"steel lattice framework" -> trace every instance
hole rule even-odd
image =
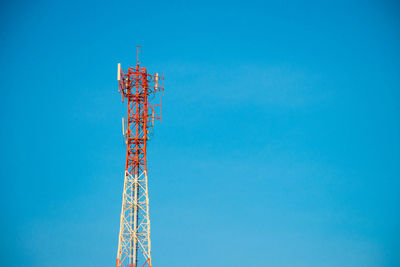
[[[122,71],[119,63],[118,66],[118,73],[119,91],[122,97],[122,101],[127,100],[127,117],[126,122],[122,119],[123,134],[127,145],[127,150],[121,213],[120,222],[120,227],[116,265],[118,267],[137,267],[139,263],[145,266],[152,266],[151,257],[150,225],[149,212],[149,203],[146,149],[150,134],[155,120],[161,120],[161,99],[159,104],[152,104],[147,101],[154,97],[155,93],[164,90],[164,77],[157,74],[153,75],[148,74],[146,67],[139,67],[139,58],[136,67],[129,67],[127,71]]]

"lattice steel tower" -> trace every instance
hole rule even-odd
[[[143,266],[152,266],[151,257],[150,225],[149,212],[149,203],[146,150],[149,137],[155,120],[161,120],[161,97],[160,104],[152,104],[147,101],[154,97],[156,93],[164,90],[164,77],[157,74],[153,75],[148,74],[146,67],[139,67],[139,46],[137,51],[138,55],[136,67],[129,67],[127,71],[122,71],[120,63],[118,66],[118,73],[119,91],[121,94],[123,103],[127,98],[127,116],[126,123],[122,117],[123,136],[127,145],[127,149],[120,223],[120,227],[116,265],[118,267],[137,267],[139,263]]]

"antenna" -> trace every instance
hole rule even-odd
[[[155,93],[157,91],[158,87],[158,73],[156,73],[155,76]]]
[[[122,117],[122,132],[124,137],[125,137],[125,133],[124,124],[124,117]]]
[[[121,73],[123,77],[124,75],[121,70],[121,63],[118,63],[117,79],[119,84],[118,88],[119,94],[120,92],[122,99],[123,104],[124,102],[124,96],[125,84],[123,83],[121,83]]]
[[[139,67],[139,52],[142,52],[138,49],[142,46],[137,46],[137,64]]]
[[[119,83],[120,79],[121,73],[120,74],[121,70],[121,63],[118,63],[118,68],[117,79]]]

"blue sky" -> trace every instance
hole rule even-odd
[[[116,257],[125,152],[121,131],[121,117],[126,115],[117,91],[116,70],[118,61],[125,68],[136,63],[136,45],[142,45],[141,62],[152,72],[165,72],[166,77],[161,124],[156,126],[148,151],[153,257],[153,266],[361,266],[400,266],[400,28],[399,5],[394,1],[165,1],[161,2],[103,1],[1,1],[0,6],[0,133],[1,187],[0,253],[3,266],[114,266]]]

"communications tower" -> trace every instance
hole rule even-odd
[[[152,266],[151,251],[148,184],[147,167],[147,154],[146,156],[147,143],[153,127],[156,120],[161,120],[161,97],[160,104],[154,104],[147,102],[154,98],[156,93],[164,90],[164,77],[157,74],[152,75],[147,73],[147,68],[139,66],[139,45],[137,51],[137,65],[134,67],[128,67],[127,71],[122,71],[120,63],[118,63],[118,75],[119,91],[122,97],[122,102],[127,101],[127,117],[126,121],[122,117],[122,130],[127,149],[121,212],[120,221],[120,226],[116,264],[117,267],[125,267]]]

